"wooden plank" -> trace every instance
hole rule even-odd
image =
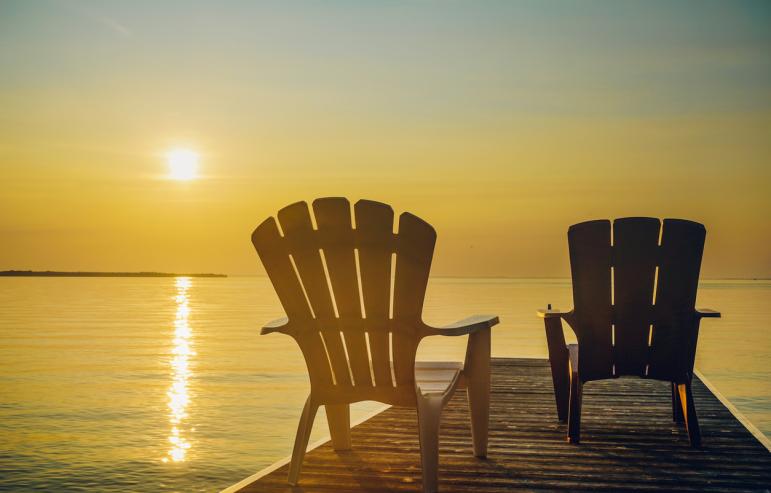
[[[577,491],[767,491],[771,482],[771,454],[731,413],[696,376],[692,387],[702,428],[703,449],[691,449],[685,429],[671,422],[669,382],[626,378],[586,383],[584,389],[581,445],[565,443],[565,426],[557,422],[547,360],[493,359],[489,453],[486,460],[472,456],[468,413],[464,395],[455,395],[443,413],[440,440],[439,485],[442,492],[472,492],[492,493],[554,489]],[[352,451],[335,452],[327,442],[307,454],[299,486],[292,488],[286,484],[286,465],[282,465],[226,491],[234,492],[352,492],[421,492],[421,473],[415,409],[392,407],[352,429]]]
[[[289,464],[291,460],[291,456],[287,456],[264,469],[220,491],[220,493],[235,493],[257,481],[263,477]],[[351,428],[355,427],[367,421],[373,417],[383,412],[392,406],[384,404],[380,407],[351,422]],[[326,444],[330,441],[330,437],[326,436],[309,445],[307,451],[309,452]]]

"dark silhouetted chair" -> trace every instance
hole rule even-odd
[[[417,408],[424,492],[436,491],[438,480],[438,441],[440,412],[458,387],[466,387],[470,411],[474,456],[485,456],[487,450],[490,380],[490,328],[499,321],[495,316],[476,316],[443,328],[434,328],[422,323],[422,311],[436,237],[433,227],[412,214],[404,213],[399,217],[398,233],[393,233],[394,213],[388,205],[363,199],[355,204],[353,225],[350,203],[344,198],[321,198],[311,204],[316,227],[306,202],[298,202],[278,211],[277,220],[268,217],[253,233],[252,240],[288,317],[266,325],[261,333],[279,332],[293,337],[300,347],[308,368],[311,390],[302,414],[295,441],[289,472],[289,484],[297,484],[313,421],[319,405],[325,405],[333,447],[338,451],[351,448],[349,403],[367,400]],[[415,362],[417,347],[423,337],[431,335],[459,336],[469,334],[465,363]]]
[[[685,220],[665,219],[662,223],[656,218],[624,218],[613,221],[599,220],[580,223],[569,227],[568,238],[573,288],[574,310],[567,312],[549,309],[538,310],[538,315],[544,319],[558,415],[561,421],[568,420],[568,442],[579,443],[583,384],[589,381],[634,376],[671,382],[673,418],[676,422],[684,422],[693,448],[700,446],[700,431],[691,389],[691,384],[700,320],[706,317],[720,317],[719,312],[694,308],[706,231],[702,224]],[[575,332],[578,344],[566,346],[561,323],[563,318]]]

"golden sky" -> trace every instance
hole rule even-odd
[[[439,231],[433,275],[538,277],[568,275],[566,227],[581,220],[639,215],[688,218],[705,223],[708,230],[703,277],[771,277],[771,5],[767,2],[271,2],[40,1],[0,2],[0,269],[137,270],[255,274],[263,272],[248,238],[256,224],[291,202],[332,195],[380,200],[423,217]],[[169,181],[165,153],[180,146],[200,152],[198,180]]]

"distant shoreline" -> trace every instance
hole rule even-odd
[[[44,271],[30,271],[9,270],[5,271],[0,271],[0,277],[186,277],[209,278],[226,278],[228,275],[213,273],[196,273],[188,274],[155,272],[84,272]]]

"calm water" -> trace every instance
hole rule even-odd
[[[0,489],[19,491],[42,490],[71,491],[216,491],[289,454],[298,417],[309,387],[302,357],[291,339],[280,335],[258,336],[260,324],[283,315],[269,281],[260,278],[194,279],[64,278],[0,278]],[[700,305],[722,310],[724,319],[703,322],[696,366],[762,431],[771,436],[771,281],[714,281],[701,284]],[[568,281],[432,279],[427,296],[425,318],[430,323],[443,324],[473,313],[499,313],[503,323],[494,329],[493,352],[495,356],[546,356],[542,324],[533,313],[548,302],[565,309],[572,305]],[[462,358],[465,341],[461,338],[427,338],[419,350],[424,359]],[[317,421],[312,442],[326,434],[323,413]],[[354,416],[375,408],[373,404],[355,405]]]

